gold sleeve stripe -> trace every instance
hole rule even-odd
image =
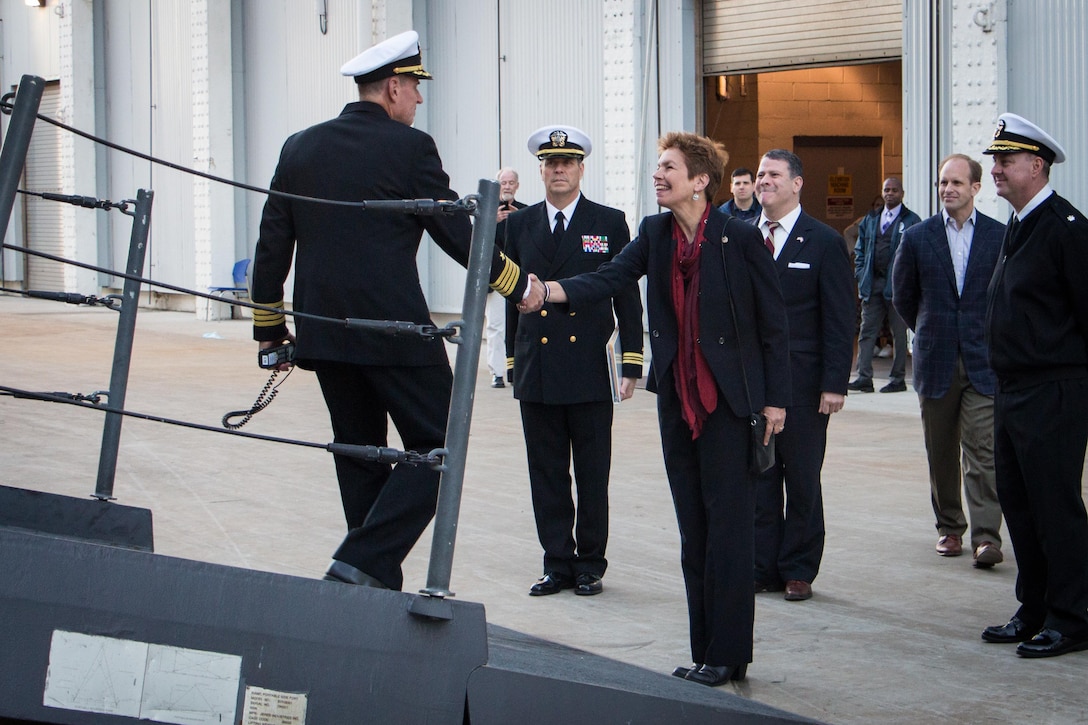
[[[500,258],[506,263],[503,270],[496,281],[489,286],[504,297],[509,297],[514,291],[521,275],[521,271],[519,266],[511,260],[506,257],[505,254],[500,253]]]
[[[286,317],[282,310],[284,302],[281,300],[266,306],[281,308],[279,311],[273,311],[258,309],[253,309],[253,323],[255,327],[272,327],[286,323]]]
[[[625,364],[639,365],[639,366],[643,365],[644,357],[642,353],[624,352],[622,356],[622,363]]]
[[[506,369],[509,370],[513,369],[514,365],[514,357],[507,357],[506,360]]]

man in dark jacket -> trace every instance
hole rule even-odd
[[[529,589],[532,596],[551,595],[570,588],[580,595],[599,595],[607,563],[608,507],[607,491],[611,458],[611,432],[614,401],[629,397],[642,374],[643,352],[642,306],[638,286],[633,284],[614,297],[584,308],[576,314],[551,303],[528,315],[508,304],[507,351],[513,365],[514,396],[520,401],[537,534],[544,551],[543,576]],[[561,278],[593,271],[620,253],[631,237],[622,211],[594,203],[581,195],[580,184],[591,145],[587,134],[571,126],[545,126],[528,139],[529,151],[539,158],[546,199],[507,217],[505,249],[508,257],[541,279]],[[607,346],[618,319],[622,369],[618,375]],[[572,499],[570,468],[572,457],[577,491],[577,507]]]
[[[719,208],[724,214],[734,216],[743,221],[754,224],[759,221],[762,208],[756,197],[756,191],[754,175],[750,169],[738,166],[731,174],[731,187],[732,199],[722,204]]]
[[[873,392],[872,363],[874,348],[885,318],[889,321],[893,339],[893,360],[888,384],[881,389],[882,393],[902,392],[906,390],[905,380],[906,364],[906,326],[892,305],[892,266],[903,232],[911,226],[921,221],[918,215],[903,205],[904,190],[899,179],[890,177],[883,182],[884,209],[880,212],[868,215],[861,221],[855,251],[855,276],[858,283],[858,296],[862,303],[862,319],[858,343],[857,376],[848,386],[850,391]]]
[[[787,407],[787,425],[777,437],[775,465],[758,478],[756,493],[755,545],[755,591],[785,591],[785,600],[802,601],[811,598],[813,582],[821,564],[825,535],[821,475],[830,416],[843,408],[851,364],[855,309],[850,267],[843,239],[835,230],[803,212],[800,201],[803,179],[802,161],[795,154],[783,149],[773,149],[762,156],[756,181],[764,206],[757,224],[774,259],[788,315],[790,373],[792,384],[792,404]]]
[[[981,187],[982,165],[964,154],[952,154],[939,167],[938,191],[943,205],[942,212],[905,231],[893,267],[893,303],[908,327],[914,330],[913,385],[918,394],[930,476],[931,498],[938,534],[936,553],[951,558],[962,554],[962,539],[969,525],[962,506],[961,481],[970,514],[970,539],[975,567],[988,568],[1003,561],[1000,536],[1001,512],[996,490],[993,459],[993,395],[997,386],[984,341],[986,293],[999,253],[1005,226],[975,209],[973,200]]]
[[[284,284],[295,258],[294,310],[337,319],[401,320],[433,326],[416,269],[416,253],[425,229],[454,260],[467,264],[471,232],[470,220],[460,215],[418,216],[304,201],[271,194],[264,208],[254,262],[252,300],[277,309],[284,306]],[[271,186],[273,190],[308,197],[354,202],[378,199],[455,199],[432,137],[411,127],[421,97],[417,84],[430,76],[423,68],[416,32],[408,31],[380,43],[345,64],[340,73],[356,78],[360,101],[348,104],[338,117],[299,132],[285,141]],[[426,453],[443,446],[453,378],[442,340],[387,336],[311,319],[297,319],[295,336],[288,331],[283,312],[254,312],[254,337],[263,349],[297,339],[297,365],[315,371],[330,413],[335,443],[387,446],[388,419],[396,426],[405,450]],[[403,561],[435,513],[439,473],[427,466],[373,462],[336,454],[335,463],[349,533],[335,555],[326,578],[362,585],[401,589]],[[491,263],[491,286],[505,296],[530,294],[528,277],[496,250]],[[529,298],[543,298],[539,282]]]
[[[997,490],[1018,564],[1016,595],[1021,605],[1008,624],[988,627],[981,633],[985,642],[1018,643],[1017,654],[1026,657],[1050,657],[1088,648],[1088,520],[1082,495],[1082,475],[1088,435],[1088,248],[1088,222],[1080,211],[1054,192],[1049,183],[1050,166],[1065,161],[1065,151],[1047,132],[1018,115],[1007,113],[1001,115],[993,142],[984,153],[994,156],[993,176],[998,192],[1014,208],[988,295],[987,334],[991,364],[999,380],[995,403],[995,459]]]

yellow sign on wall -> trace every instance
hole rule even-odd
[[[828,180],[828,196],[853,196],[852,187],[852,175],[829,175]]]

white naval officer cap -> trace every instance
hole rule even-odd
[[[1030,121],[1014,113],[1005,113],[1000,115],[992,144],[983,153],[988,154],[1028,152],[1039,156],[1051,164],[1062,163],[1067,157],[1061,145],[1047,133]]]
[[[542,126],[528,137],[527,145],[530,152],[542,160],[549,158],[574,158],[581,159],[591,154],[592,144],[587,134],[576,127],[559,125]]]
[[[405,74],[422,79],[432,79],[431,75],[423,68],[417,32],[412,29],[391,37],[364,51],[343,65],[340,71],[343,76],[353,76],[356,84],[364,84],[401,74]]]

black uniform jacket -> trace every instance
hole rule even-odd
[[[1007,236],[988,291],[987,334],[991,365],[998,377],[1000,390],[1009,391],[1044,382],[1088,377],[1088,220],[1066,200],[1054,193],[1022,220],[1014,239]]]
[[[726,403],[736,416],[745,417],[767,406],[786,408],[791,402],[787,315],[775,265],[757,228],[737,219],[728,220],[718,209],[712,209],[707,220],[706,241],[700,257],[699,345],[713,373]],[[644,274],[647,278],[646,296],[652,358],[646,389],[656,392],[659,382],[677,356],[678,328],[671,288],[674,247],[671,212],[644,218],[637,238],[614,260],[595,273],[561,281],[572,312],[636,281]],[[723,250],[736,309],[737,326],[730,311],[730,294],[723,267]],[[746,397],[741,363],[751,392],[751,408]]]
[[[835,230],[802,211],[775,262],[788,312],[793,405],[819,406],[821,392],[845,394],[851,369],[856,306],[851,266],[846,253],[845,242]]]
[[[264,208],[252,274],[252,300],[263,305],[283,306],[284,287],[294,256],[295,274],[293,305],[295,310],[339,319],[351,318],[406,321],[418,324],[432,324],[416,267],[416,255],[424,229],[457,263],[467,264],[472,226],[466,214],[425,216],[342,207],[270,196]],[[381,106],[366,101],[348,104],[338,117],[296,133],[285,142],[270,188],[299,195],[340,200],[456,199],[431,136],[390,118]],[[332,361],[366,365],[433,365],[447,362],[443,341],[346,329],[345,325],[296,318],[297,358],[303,368],[311,361]],[[528,280],[496,250],[492,260],[490,283],[500,292],[519,300]],[[288,332],[283,315],[257,311],[254,316],[254,339],[279,341]]]
[[[635,278],[627,284],[620,285],[599,300],[576,311],[565,305],[547,304],[537,312],[520,316],[515,306],[508,305],[506,342],[508,359],[513,358],[514,395],[521,401],[554,404],[569,404],[612,400],[605,346],[618,322],[622,360],[622,377],[641,378],[643,357],[642,303]],[[544,252],[552,234],[544,201],[514,213],[507,218],[505,250],[508,257],[527,272],[534,272],[541,280],[558,279],[596,270],[600,265],[616,257],[629,242],[630,233],[622,211],[591,202],[582,195],[565,231],[561,246],[551,259]]]

